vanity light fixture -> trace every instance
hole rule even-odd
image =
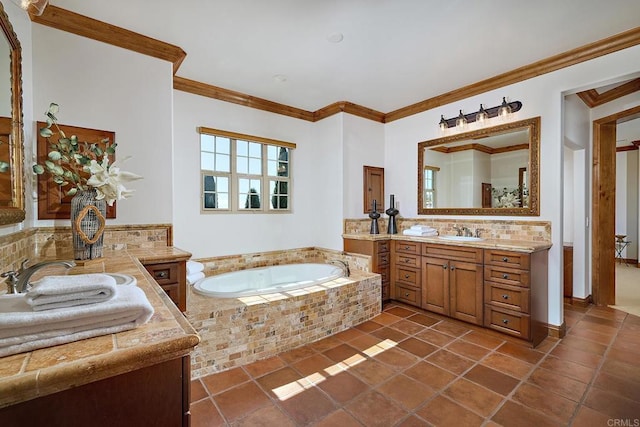
[[[506,117],[510,114],[519,111],[522,107],[522,103],[519,101],[507,102],[505,97],[504,97],[501,105],[494,107],[485,109],[481,103],[479,111],[467,114],[463,114],[461,109],[458,116],[446,119],[442,115],[438,125],[442,131],[454,127],[463,127],[469,123],[477,122],[481,124],[490,118],[499,117]]]

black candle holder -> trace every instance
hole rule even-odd
[[[370,234],[379,234],[378,219],[379,217],[380,219],[380,213],[377,212],[377,202],[375,199],[373,202],[373,210],[369,213],[369,217],[372,219],[370,230]]]
[[[399,210],[395,208],[395,198],[393,194],[390,197],[390,207],[384,212],[389,216],[389,220],[387,232],[389,234],[397,234],[396,220],[395,218],[399,211]]]

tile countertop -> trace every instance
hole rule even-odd
[[[473,247],[487,249],[500,249],[518,252],[532,253],[548,249],[552,246],[551,242],[543,241],[532,241],[499,239],[485,239],[478,241],[458,241],[441,239],[437,236],[431,237],[410,236],[401,234],[373,234],[361,233],[359,234],[342,234],[343,239],[368,240],[374,241],[383,240],[394,240],[411,241],[456,246]]]
[[[143,290],[154,309],[154,315],[147,323],[135,329],[115,334],[101,336],[0,358],[0,408],[135,370],[187,355],[201,341],[195,330],[165,293],[144,268],[141,262],[164,262],[189,260],[191,254],[176,248],[160,248],[119,250],[105,250],[103,258],[70,269],[69,274],[114,272],[132,275],[137,279],[137,286]],[[38,276],[64,274],[65,268],[51,266],[38,271]],[[74,258],[62,255],[56,259],[64,260]]]

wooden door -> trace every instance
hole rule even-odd
[[[483,325],[483,266],[477,264],[462,262],[451,261],[449,268],[450,315],[452,317],[471,323]]]
[[[450,306],[449,285],[449,272],[450,262],[445,259],[422,257],[422,308],[427,310],[445,315],[449,315]]]
[[[483,183],[481,184],[482,188],[482,208],[491,208],[492,206],[492,191],[491,193],[492,185],[489,183]]]
[[[363,166],[363,182],[364,204],[364,213],[370,213],[373,209],[373,201],[377,200],[377,212],[384,212],[385,208],[384,199],[384,168],[368,166]]]

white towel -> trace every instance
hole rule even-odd
[[[437,231],[425,232],[417,230],[408,229],[403,231],[404,236],[405,235],[414,236],[427,237],[436,236],[438,235]]]
[[[414,225],[410,227],[411,230],[415,230],[425,232],[429,232],[438,231],[434,228],[429,226],[419,225]]]
[[[187,275],[191,275],[192,274],[202,272],[204,269],[204,264],[201,263],[196,261],[187,261],[186,266],[187,264]]]
[[[190,273],[187,277],[187,281],[189,284],[193,284],[197,281],[205,277],[205,276],[204,272],[200,271],[202,272],[198,272],[191,274]]]
[[[118,286],[114,297],[108,301],[100,303],[36,312],[32,311],[25,298],[16,301],[4,312],[0,314],[0,357],[66,343],[97,336],[110,334],[133,329],[146,323],[151,317],[154,311],[143,290],[135,286]]]
[[[81,274],[76,275],[48,276],[33,284],[33,287],[27,291],[27,303],[36,311],[46,310],[102,302],[106,301],[112,298],[116,290],[116,282],[114,278],[105,274]]]

